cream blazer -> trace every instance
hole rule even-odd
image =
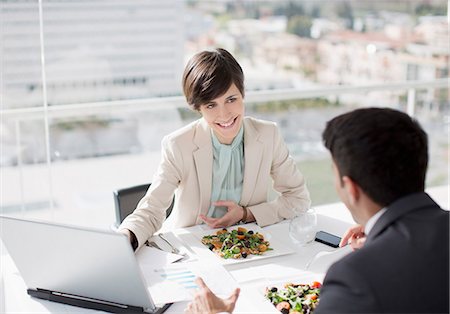
[[[160,228],[165,220],[166,210],[169,206],[175,192],[175,203],[172,213],[164,224],[168,228],[189,227],[203,222],[197,217],[201,214],[206,214],[210,206],[212,181],[213,157],[213,148],[210,128],[205,120],[202,118],[166,136],[162,141],[162,159],[149,189],[143,199],[139,202],[135,211],[124,220],[119,229],[130,229],[136,236],[140,246]],[[278,222],[284,219],[291,219],[295,214],[294,209],[305,210],[310,207],[310,197],[303,177],[289,153],[288,149],[275,123],[246,117],[243,122],[244,128],[244,177],[240,205],[245,206],[252,212],[258,225],[264,226]]]

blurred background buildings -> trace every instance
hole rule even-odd
[[[94,0],[90,1],[72,0],[0,0],[1,134],[1,212],[88,224],[102,225],[113,220],[112,189],[151,181],[159,159],[160,141],[164,135],[198,117],[187,109],[181,90],[181,76],[186,60],[200,50],[222,47],[233,53],[243,67],[246,76],[247,114],[275,121],[279,124],[291,150],[308,182],[315,205],[337,200],[332,185],[328,156],[321,143],[321,132],[326,121],[338,113],[362,106],[392,107],[413,114],[424,126],[430,137],[430,168],[427,185],[448,185],[449,131],[449,47],[448,4],[445,0],[371,1],[215,1],[174,0],[156,1]]]

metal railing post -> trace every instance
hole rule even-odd
[[[23,167],[21,137],[20,121],[19,119],[15,119],[15,123],[16,143],[17,164],[19,171],[19,175],[20,193],[21,207],[22,215],[26,214],[25,213],[25,209],[24,180]]]
[[[414,88],[410,88],[408,89],[407,98],[407,114],[411,116],[411,117],[414,116],[415,112],[415,99],[416,91]]]

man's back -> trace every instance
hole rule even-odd
[[[337,313],[341,312],[374,313],[449,313],[449,212],[442,210],[426,193],[418,193],[406,197],[394,202],[380,218],[370,232],[364,247],[342,259],[330,268],[325,279],[320,303],[316,313]]]

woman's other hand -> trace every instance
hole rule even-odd
[[[364,245],[366,238],[366,236],[364,232],[364,227],[360,225],[356,225],[351,227],[344,233],[344,235],[341,240],[339,246],[342,247],[348,244],[350,244],[352,250],[360,249]]]
[[[230,226],[235,224],[241,221],[244,216],[244,208],[233,201],[217,201],[212,204],[215,206],[227,207],[227,213],[220,218],[216,218],[208,217],[204,215],[198,215],[206,224],[212,228],[221,228]],[[253,221],[254,218],[250,211],[247,210],[247,217],[246,221]]]
[[[240,288],[236,288],[230,296],[226,299],[222,299],[216,296],[206,285],[201,278],[197,278],[196,282],[200,289],[196,294],[192,302],[190,302],[185,310],[185,313],[194,314],[213,314],[217,313],[222,312],[232,313],[234,309],[240,292]]]

